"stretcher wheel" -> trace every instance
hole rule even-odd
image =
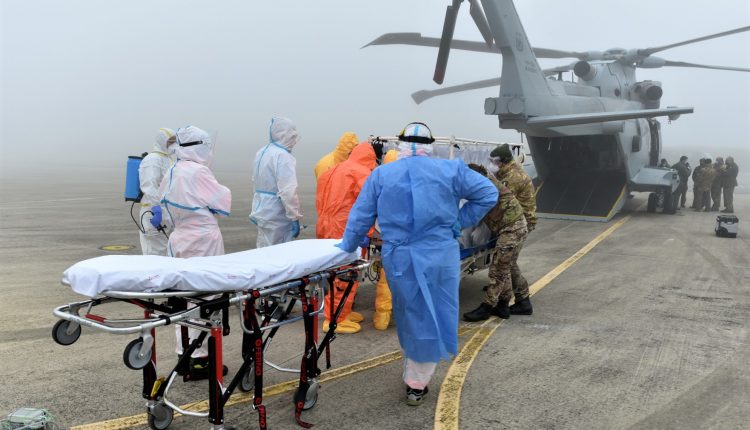
[[[162,403],[157,403],[147,411],[148,415],[148,424],[150,429],[155,430],[163,430],[168,428],[172,423],[174,415],[174,411],[166,405]]]
[[[255,372],[254,370],[255,368],[253,363],[248,369],[243,376],[240,382],[239,387],[240,391],[245,392],[249,392],[253,390],[255,385]]]
[[[151,354],[147,354],[143,357],[138,356],[139,353],[143,344],[143,340],[141,337],[130,342],[126,347],[123,354],[123,360],[126,366],[131,369],[136,370],[142,369],[150,362]]]
[[[65,320],[58,320],[53,327],[52,332],[53,340],[57,343],[65,346],[70,345],[77,341],[81,334],[81,327],[79,324],[75,324],[75,328],[71,331],[71,326],[72,322]]]
[[[316,381],[312,381],[309,387],[305,397],[305,402],[302,410],[308,410],[313,408],[317,402],[318,398],[319,383]]]

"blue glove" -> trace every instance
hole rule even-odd
[[[162,209],[160,206],[156,205],[151,207],[151,212],[153,213],[152,217],[150,221],[151,225],[158,230],[161,226],[162,220]]]
[[[365,236],[361,243],[360,242],[359,247],[365,249],[369,247],[370,242],[370,238],[366,236]]]
[[[299,236],[300,232],[300,224],[298,220],[294,220],[291,227],[292,232],[292,236],[293,238],[297,238]]]
[[[454,238],[458,238],[462,236],[462,230],[459,222],[457,221],[453,224],[452,229]]]

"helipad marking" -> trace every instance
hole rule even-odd
[[[493,318],[484,322],[470,340],[466,342],[448,370],[441,386],[436,408],[434,423],[434,430],[459,430],[460,402],[462,388],[469,369],[482,347],[504,320]],[[529,289],[531,296],[545,287],[553,280],[576,262],[602,241],[623,225],[631,217],[627,215],[599,235],[574,254],[534,283]]]
[[[132,249],[136,248],[135,247],[131,245],[104,245],[106,246],[102,246],[98,249],[108,251],[124,251]]]

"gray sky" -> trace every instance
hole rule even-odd
[[[267,123],[275,113],[293,118],[303,138],[296,153],[300,166],[309,166],[332,147],[343,131],[354,130],[362,138],[369,134],[393,134],[410,121],[426,121],[436,134],[499,140],[519,140],[518,133],[498,129],[496,117],[483,115],[483,100],[498,93],[494,88],[437,98],[416,106],[409,96],[414,90],[436,88],[431,79],[437,51],[429,48],[392,46],[359,48],[383,33],[411,31],[439,37],[448,0],[308,1],[186,1],[2,0],[2,95],[2,176],[20,169],[92,165],[124,170],[126,156],[150,149],[156,129],[191,124],[220,133],[214,168],[235,171],[249,168],[254,152],[267,141]],[[662,45],[750,24],[750,3],[746,0],[719,0],[712,2],[657,1],[525,0],[516,4],[532,46],[573,50],[604,50],[612,47],[639,48]],[[662,81],[664,90],[662,105],[695,106],[695,113],[663,127],[665,147],[712,145],[747,147],[750,134],[750,73],[670,68],[638,71],[638,78]],[[750,33],[746,33],[663,51],[658,55],[671,60],[750,68]],[[452,51],[445,86],[498,76],[501,65],[501,56]],[[479,33],[469,17],[468,4],[463,5],[454,37],[479,40]],[[573,61],[540,61],[544,68]]]

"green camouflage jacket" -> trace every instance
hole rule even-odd
[[[498,179],[509,188],[522,207],[529,231],[533,230],[537,222],[535,192],[535,188],[530,177],[516,161],[501,165],[500,169],[496,174]]]

